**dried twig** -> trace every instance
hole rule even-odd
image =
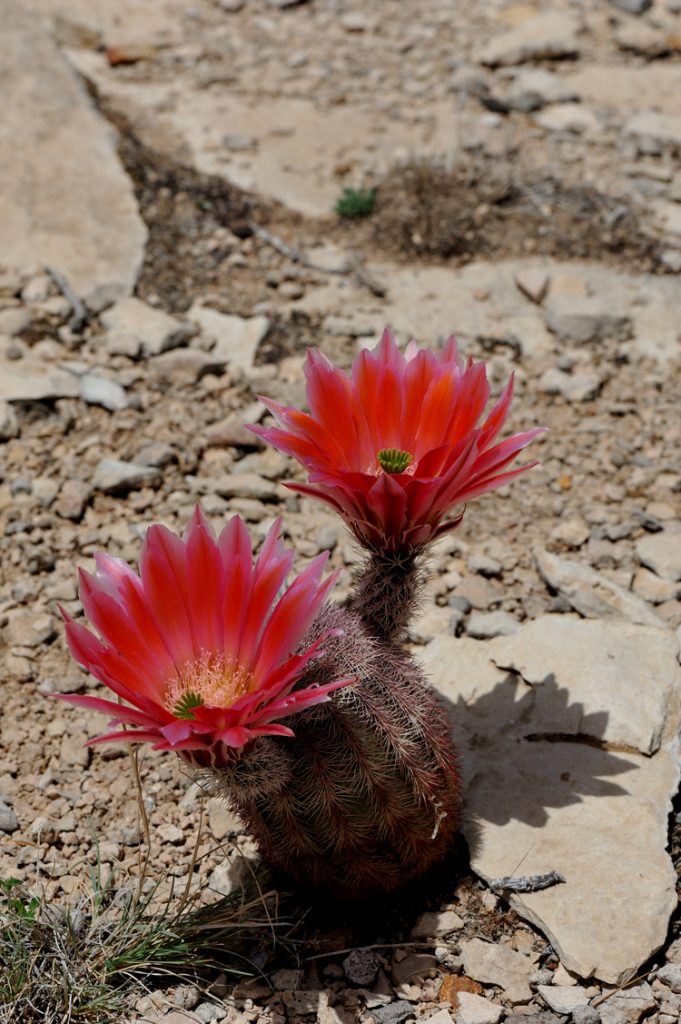
[[[77,332],[83,329],[89,318],[89,314],[84,304],[63,275],[55,269],[49,266],[45,266],[45,271],[53,280],[66,300],[68,301],[71,307],[73,315],[69,321],[69,326],[72,331]]]
[[[565,877],[555,870],[546,873],[529,876],[507,876],[491,880],[489,886],[492,891],[521,892],[536,892],[566,881]]]

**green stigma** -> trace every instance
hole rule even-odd
[[[173,713],[178,719],[194,720],[193,709],[202,706],[204,703],[203,698],[198,694],[191,692],[186,692],[175,704],[173,708]]]
[[[408,466],[412,463],[413,457],[411,453],[395,448],[380,449],[376,457],[380,465],[387,474],[398,474],[404,472]]]

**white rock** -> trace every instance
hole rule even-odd
[[[601,377],[597,372],[577,373],[568,373],[556,367],[551,367],[544,372],[539,381],[539,388],[547,394],[560,394],[569,402],[580,402],[590,400],[598,394],[602,384]]]
[[[627,13],[639,15],[651,8],[653,0],[608,0],[612,5]]]
[[[627,120],[624,126],[625,135],[632,137],[643,147],[643,152],[650,152],[650,146],[675,150],[681,148],[681,116],[661,113],[651,110],[644,110],[637,113]]]
[[[626,340],[632,333],[632,319],[625,313],[614,307],[609,298],[605,296],[590,296],[582,297],[563,295],[550,296],[547,305],[547,327],[562,340],[580,344],[607,339]]]
[[[512,906],[546,935],[568,971],[614,984],[629,978],[665,941],[669,918],[676,905],[675,873],[666,849],[668,816],[680,776],[675,736],[681,723],[681,668],[676,660],[677,642],[672,632],[618,623],[598,623],[559,615],[543,617],[512,636],[486,642],[440,636],[418,654],[437,691],[450,703],[453,732],[462,756],[470,825],[466,826],[473,870],[488,881],[505,875],[538,873],[557,870],[567,882],[537,893],[511,895]],[[490,654],[505,664],[512,659],[502,656],[526,634],[522,664],[533,685],[493,664]],[[665,745],[651,756],[622,750],[655,749],[659,736]],[[591,742],[590,736],[621,747],[611,751]],[[631,906],[637,906],[636,927],[632,927]],[[644,729],[635,724],[640,715],[649,722]],[[574,736],[578,741],[562,742],[560,735]],[[554,636],[554,621],[563,623]]]
[[[9,833],[16,831],[19,827],[19,821],[14,811],[0,800],[0,832]]]
[[[161,481],[162,476],[158,469],[114,459],[104,459],[99,462],[95,469],[92,479],[92,487],[109,494],[120,494],[146,486],[154,486]]]
[[[552,530],[550,536],[552,540],[558,541],[571,548],[579,548],[589,539],[590,533],[590,529],[582,517],[571,517],[560,521]]]
[[[664,623],[658,618],[645,600],[620,586],[588,565],[555,555],[537,548],[534,553],[537,565],[542,576],[550,586],[584,617],[592,619],[619,619],[638,624],[663,627]]]
[[[520,627],[520,622],[509,612],[502,610],[488,612],[476,611],[472,612],[466,627],[466,631],[469,636],[479,639],[489,639],[494,637],[510,635],[516,632]]]
[[[536,121],[543,128],[550,131],[566,131],[574,134],[591,133],[597,132],[600,127],[600,123],[594,112],[578,103],[566,103],[551,107],[536,114]]]
[[[80,378],[80,396],[89,405],[99,405],[111,411],[120,410],[127,408],[128,400],[125,389],[115,382],[92,373],[88,373]]]
[[[660,968],[657,973],[657,978],[664,984],[671,988],[672,992],[677,994],[681,993],[681,964],[677,963],[667,963]]]
[[[601,1015],[602,1024],[637,1024],[643,1015],[657,1006],[652,988],[645,982],[616,993],[602,1003],[598,1008]]]
[[[117,157],[113,133],[97,112],[82,85],[54,43],[41,28],[41,19],[21,0],[0,0],[0,22],[3,28],[2,75],[4,94],[12,96],[12,102],[3,104],[0,116],[0,222],[2,226],[3,261],[19,266],[30,264],[52,265],[65,275],[78,294],[85,297],[103,285],[119,296],[131,291],[142,262],[147,232],[136,206],[132,185]]]
[[[504,1012],[502,1007],[476,994],[463,991],[457,993],[458,1006],[455,1018],[456,1024],[497,1024]]]
[[[582,987],[567,987],[540,985],[537,990],[546,1004],[555,1012],[561,1014],[571,1014],[574,1009],[588,1004],[589,998]]]
[[[670,600],[675,600],[681,593],[681,586],[677,583],[662,578],[645,568],[639,568],[635,573],[632,585],[633,591],[642,598],[654,604],[660,604]]]
[[[530,959],[507,946],[474,938],[460,944],[464,965],[464,970],[467,976],[477,981],[498,986],[503,989],[505,998],[515,1004],[529,1001],[533,995],[529,986],[529,978],[536,968]]]
[[[675,532],[665,530],[657,533],[644,535],[636,544],[636,554],[643,565],[653,570],[658,576],[673,582],[681,580],[681,531]]]
[[[155,356],[149,360],[149,371],[151,376],[175,385],[193,384],[208,374],[222,375],[225,368],[225,361],[212,353],[211,354],[195,349],[183,348],[171,351],[167,351]]]
[[[494,67],[520,64],[525,62],[550,58],[573,57],[578,54],[577,25],[574,19],[564,14],[553,12],[546,12],[526,20],[522,25],[491,40],[479,54],[480,61],[485,65]]]
[[[270,321],[265,315],[248,318],[225,314],[196,303],[189,310],[188,316],[201,330],[204,335],[215,340],[212,354],[226,363],[230,369],[246,371],[252,368],[257,348],[270,329]]]
[[[520,70],[516,75],[505,97],[507,104],[513,109],[527,113],[537,110],[546,105],[554,103],[575,102],[579,100],[579,95],[558,74],[542,69],[529,68]]]
[[[101,315],[102,324],[114,335],[127,335],[138,339],[144,356],[153,356],[182,345],[196,332],[191,324],[184,323],[161,310],[155,309],[139,299],[131,296],[122,299]]]
[[[67,397],[78,397],[80,391],[78,379],[69,372],[50,366],[30,355],[20,360],[0,359],[0,400],[9,401],[37,401],[54,400]]]

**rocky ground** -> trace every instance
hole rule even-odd
[[[243,428],[264,418],[257,393],[302,405],[304,351],[312,343],[344,366],[390,322],[399,337],[434,344],[455,330],[466,353],[486,360],[496,390],[514,369],[518,386],[509,427],[549,426],[535,447],[542,466],[469,507],[461,528],[433,553],[423,608],[409,638],[445,699],[465,758],[471,871],[449,865],[436,879],[362,919],[287,902],[296,919],[292,943],[269,960],[262,980],[142,991],[136,1008],[147,1021],[403,1024],[413,1018],[438,1024],[674,1023],[681,1013],[681,946],[676,889],[681,850],[674,800],[679,776],[681,577],[681,161],[681,4],[676,0],[456,4],[339,0],[120,1],[49,0],[1,0],[4,76],[14,100],[0,112],[2,259],[0,282],[0,639],[4,665],[0,763],[0,875],[18,877],[59,904],[79,894],[95,861],[121,878],[138,875],[144,840],[126,751],[82,747],[102,721],[46,700],[51,692],[96,689],[68,657],[56,605],[78,613],[75,570],[101,548],[135,563],[149,522],[183,528],[198,499],[216,526],[238,511],[259,538],[280,512],[301,566],[323,549],[342,570],[338,596],[346,589],[358,551],[332,514],[280,486],[298,470]],[[169,756],[143,752],[140,769],[152,832],[150,873],[167,888],[192,876],[205,901],[237,889],[255,868],[257,853],[229,809],[202,793]],[[363,220],[346,221],[331,212],[344,187],[376,188],[375,211]],[[566,881],[542,893],[513,894],[493,880],[554,870]]]

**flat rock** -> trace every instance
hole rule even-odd
[[[549,586],[568,602],[573,608],[586,618],[595,619],[619,619],[637,624],[663,627],[664,623],[659,619],[644,599],[625,589],[588,565],[555,555],[537,548],[534,554],[539,571]]]
[[[20,432],[20,424],[16,412],[8,401],[2,399],[0,402],[0,441],[6,441],[19,436]]]
[[[608,0],[613,6],[624,12],[636,15],[640,15],[651,8],[653,0]]]
[[[8,402],[39,401],[48,401],[63,398],[74,398],[79,396],[80,388],[78,380],[73,374],[45,363],[31,356],[18,360],[0,359],[0,399]]]
[[[670,916],[676,905],[674,870],[666,849],[668,816],[680,776],[676,736],[681,720],[681,669],[676,659],[676,640],[673,632],[622,623],[589,621],[554,614],[523,626],[517,634],[484,642],[440,636],[418,653],[421,664],[450,709],[453,732],[463,758],[469,824],[465,827],[473,870],[486,880],[517,874],[529,875],[555,870],[564,875],[566,883],[536,893],[511,895],[512,906],[546,935],[566,968],[584,978],[595,976],[612,985],[630,977],[664,942]],[[534,685],[499,665],[515,664]],[[636,928],[632,927],[631,906],[637,907]]]
[[[136,339],[144,356],[153,356],[185,344],[196,332],[192,325],[181,321],[135,297],[129,296],[120,300],[104,312],[101,316],[102,323],[115,338],[122,337]]]
[[[0,120],[0,149],[4,154],[0,167],[0,222],[3,226],[3,260],[14,265],[50,264],[66,276],[77,293],[86,299],[102,288],[117,296],[131,292],[142,262],[147,233],[136,206],[132,185],[117,157],[113,133],[97,112],[79,80],[50,37],[41,28],[40,20],[22,0],[0,0],[0,22],[4,29],[0,69],[4,94],[12,96],[12,102],[3,104]]]
[[[16,831],[19,827],[19,822],[15,813],[12,809],[2,802],[0,802],[0,832],[9,833]]]
[[[514,276],[518,289],[528,298],[536,304],[541,304],[547,292],[550,281],[550,276],[548,272],[538,267],[525,267],[518,270]]]
[[[427,912],[420,916],[411,932],[411,937],[425,939],[439,937],[461,929],[464,925],[463,919],[453,910],[438,912]]]
[[[247,318],[225,314],[196,303],[189,310],[188,316],[201,330],[205,337],[215,339],[211,354],[222,361],[232,370],[246,371],[252,369],[254,359],[258,346],[266,336],[270,328],[270,320],[264,316],[258,316]]]
[[[197,349],[184,348],[171,351],[167,351],[150,359],[149,364],[150,375],[169,384],[180,385],[193,384],[208,374],[223,374],[225,367],[225,360],[212,353],[208,354]]]
[[[456,1013],[456,1024],[497,1024],[504,1012],[503,1007],[494,1003],[490,1000],[473,993],[463,991],[458,994],[458,1005]]]
[[[535,698],[534,723],[538,731],[573,736],[581,735],[650,755],[670,738],[681,709],[678,687],[681,682],[676,667],[676,641],[673,633],[667,629],[608,620],[582,620],[570,615],[548,614],[526,624],[514,636],[499,638],[491,645],[490,656],[498,667],[518,672],[526,683],[540,687]],[[570,705],[553,700],[563,687],[569,692]],[[635,703],[636,715],[630,712]]]
[[[488,612],[474,611],[471,615],[466,626],[466,631],[469,636],[479,639],[489,639],[499,636],[511,635],[520,628],[520,622],[510,613],[503,610]]]
[[[625,313],[613,307],[612,303],[607,296],[587,296],[583,297],[563,295],[551,296],[547,304],[547,327],[562,340],[582,344],[609,339],[627,340],[632,334],[632,319]]]
[[[123,494],[141,487],[158,485],[162,478],[162,474],[157,468],[139,465],[116,459],[104,459],[99,462],[95,469],[92,479],[92,488],[111,494]]]
[[[258,499],[262,501],[273,500],[279,496],[279,490],[276,484],[255,473],[236,473],[222,477],[215,481],[213,486],[216,493],[225,498],[232,498],[237,497]]]
[[[578,56],[579,48],[577,38],[578,25],[572,17],[556,12],[545,12],[527,20],[520,26],[491,40],[484,48],[479,55],[480,62],[490,67],[515,65],[537,60],[573,57]]]
[[[505,945],[483,941],[477,937],[461,943],[461,954],[463,958],[465,974],[477,981],[498,986],[502,989],[506,998],[513,1003],[528,1002],[533,995],[529,985],[529,978],[536,968],[529,958]]]
[[[549,107],[536,115],[536,121],[543,128],[550,131],[566,131],[574,134],[591,133],[597,132],[600,127],[600,123],[596,115],[588,108],[578,103],[566,103]]]
[[[553,985],[539,985],[537,990],[546,1004],[555,1012],[561,1014],[571,1014],[576,1007],[587,1005],[589,1000],[584,988],[579,986],[569,987],[564,987]]]
[[[681,580],[681,532],[664,531],[645,535],[636,544],[636,554],[643,565],[651,569],[660,577],[673,582]]]

